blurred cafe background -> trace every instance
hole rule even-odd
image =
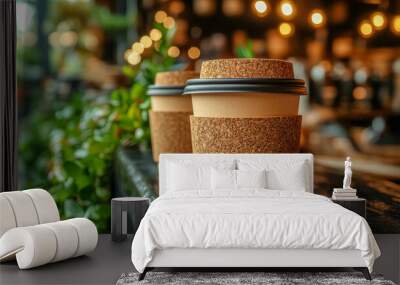
[[[305,79],[310,96],[302,96],[300,110],[303,116],[301,150],[315,154],[316,166],[315,180],[317,192],[329,196],[333,187],[341,186],[345,156],[351,156],[353,160],[354,185],[358,190],[360,196],[368,199],[368,216],[374,232],[400,234],[400,1],[392,0],[311,1],[299,0],[32,0],[17,0],[17,61],[19,117],[19,158],[20,188],[39,187],[49,189],[55,198],[64,217],[86,216],[95,221],[101,232],[109,229],[110,198],[115,195],[115,184],[121,184],[123,179],[137,179],[132,157],[149,154],[150,136],[148,117],[150,101],[146,93],[147,87],[154,82],[155,74],[160,71],[190,69],[199,70],[202,61],[207,59],[237,57],[261,57],[287,59],[294,63],[296,78]],[[148,161],[142,167],[147,174],[143,180],[156,189],[155,165]]]

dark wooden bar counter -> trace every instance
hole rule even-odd
[[[358,190],[358,196],[367,199],[367,220],[371,227],[374,233],[386,234],[400,233],[400,184],[388,179],[368,174],[353,172],[353,179],[352,186]],[[330,197],[334,187],[340,187],[343,179],[343,173],[333,168],[328,167],[315,163],[314,183],[315,183],[314,193],[324,195]]]

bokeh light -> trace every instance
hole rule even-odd
[[[132,51],[128,56],[127,60],[129,64],[134,65],[136,65],[140,63],[141,59],[141,58],[140,54],[136,53],[137,52]]]
[[[175,25],[175,20],[171,17],[166,17],[163,21],[163,23],[164,27],[168,29],[172,29]]]
[[[157,23],[162,23],[165,19],[167,17],[167,13],[165,11],[159,10],[161,11],[157,11],[155,14],[154,18]]]
[[[283,0],[285,1],[281,1],[280,5],[278,7],[278,14],[282,17],[286,19],[292,19],[295,14],[295,7],[293,2],[289,0]]]
[[[189,58],[195,60],[193,59],[197,59],[199,58],[201,53],[199,48],[194,46],[193,46],[189,48],[188,52],[188,56]]]
[[[256,0],[255,2],[254,0],[252,6],[257,16],[263,17],[267,15],[269,11],[269,5],[267,1],[263,0]]]
[[[368,91],[366,87],[364,86],[357,86],[353,91],[353,95],[354,99],[359,100],[365,100],[368,96]]]
[[[376,12],[371,15],[371,21],[376,30],[380,30],[385,28],[387,23],[387,20],[385,14],[381,12]]]
[[[169,8],[169,13],[175,15],[173,16],[178,16],[180,14],[184,12],[185,8],[185,3],[181,1],[176,0],[171,2],[170,1]]]
[[[294,33],[294,28],[293,24],[285,22],[284,22],[279,25],[279,32],[282,36],[287,37],[289,37],[293,35]]]
[[[400,35],[400,15],[397,15],[393,17],[391,24],[391,29],[394,34],[399,35]]]
[[[374,27],[373,26],[368,20],[365,20],[360,23],[359,28],[360,35],[365,38],[368,38],[372,36],[374,31]]]
[[[162,34],[160,30],[154,28],[154,29],[151,30],[149,35],[150,35],[151,40],[155,41],[159,41],[162,37]]]
[[[145,47],[143,48],[147,48],[151,47],[152,43],[152,41],[150,37],[146,35],[144,36],[142,36],[140,40],[140,43]]]
[[[132,51],[137,53],[139,54],[143,53],[144,49],[144,45],[143,44],[139,42],[135,42],[132,46]]]
[[[325,13],[321,10],[320,9],[316,9],[312,11],[310,15],[310,21],[311,25],[317,28],[324,26],[326,21],[326,17]]]
[[[174,46],[171,46],[168,50],[167,52],[168,56],[173,57],[171,58],[175,58],[179,56],[180,55],[180,51],[178,47]]]
[[[124,53],[124,58],[127,62],[128,60],[128,59],[130,55],[132,52],[132,50],[131,49],[127,49]]]

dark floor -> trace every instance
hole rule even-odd
[[[116,243],[111,241],[111,235],[100,235],[98,244],[96,250],[87,256],[83,256],[27,270],[19,270],[15,262],[11,262],[0,264],[0,285],[19,284],[111,284],[115,284],[121,274],[125,272],[133,272],[134,268],[131,262],[130,255],[132,238],[123,242]]]
[[[87,256],[80,257],[28,270],[19,270],[15,262],[4,263],[0,265],[0,285],[19,284],[115,284],[121,274],[125,272],[130,272],[135,271],[130,259],[130,254],[131,238],[123,242],[118,243],[112,242],[109,235],[100,235],[97,249],[92,253]],[[398,284],[400,280],[400,235],[375,235],[376,239],[382,251],[382,257],[377,260],[375,266],[375,272],[383,274],[386,279],[392,280]]]

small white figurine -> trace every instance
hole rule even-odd
[[[343,189],[352,189],[351,186],[352,172],[351,165],[352,167],[352,162],[351,157],[347,157],[345,162],[344,163],[345,168],[344,172]]]

